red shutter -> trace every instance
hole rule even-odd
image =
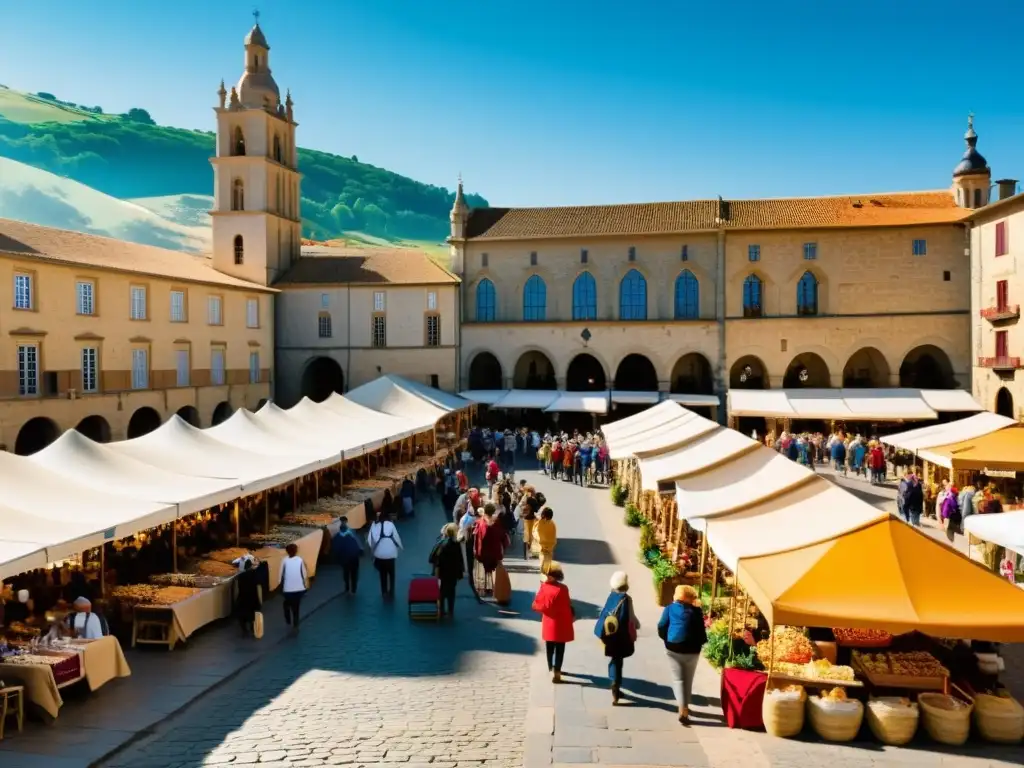
[[[996,331],[996,348],[995,352],[997,358],[1006,358],[1008,355],[1008,331]]]
[[[1008,250],[1007,245],[1006,221],[1001,221],[996,224],[995,237],[995,255],[998,257],[1006,254]]]
[[[1008,281],[1004,280],[997,281],[997,292],[996,299],[997,309],[1004,310],[1008,307]]]

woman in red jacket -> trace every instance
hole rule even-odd
[[[545,642],[548,667],[552,674],[552,683],[560,683],[562,666],[566,643],[574,641],[574,628],[575,612],[572,605],[568,589],[564,584],[564,574],[560,563],[552,562],[533,602],[533,610],[542,614],[542,638]]]

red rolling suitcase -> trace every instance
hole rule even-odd
[[[435,576],[417,575],[410,580],[408,595],[408,610],[410,619],[428,619],[439,620],[441,614],[440,607],[440,590],[439,581]]]

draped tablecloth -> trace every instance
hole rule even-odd
[[[63,703],[62,698],[56,684],[51,666],[47,664],[16,664],[0,662],[0,678],[6,685],[19,684],[24,686],[26,701],[39,707],[52,718],[57,718],[59,710]]]
[[[106,636],[98,639],[85,641],[75,641],[74,644],[82,655],[85,678],[91,691],[95,691],[113,679],[131,676],[131,672],[118,639],[112,636]]]

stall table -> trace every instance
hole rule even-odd
[[[152,605],[138,604],[133,607],[133,622],[132,647],[141,644],[166,645],[171,651],[178,642],[184,642],[198,629],[219,619],[230,616],[233,602],[233,577],[215,586],[201,589],[191,596],[170,605]]]

